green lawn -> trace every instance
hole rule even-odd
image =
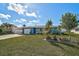
[[[0,40],[0,55],[2,55],[9,56],[7,55],[11,56],[9,55],[18,56],[19,55],[20,56],[24,55],[22,56],[29,56],[27,55],[32,56],[30,55],[37,56],[45,56],[43,55],[48,56],[53,56],[56,55],[54,56],[59,55],[57,56],[64,55],[68,55],[66,56],[71,55],[75,55],[73,56],[78,55],[79,55],[79,47],[77,44],[76,46],[72,45],[65,44],[59,43],[51,43],[47,41],[45,41],[43,40],[45,36],[46,35],[25,35],[25,36],[14,38],[4,40]],[[79,38],[79,35],[74,35],[73,33],[72,37],[74,37]],[[69,37],[66,35],[62,35],[60,36],[63,37]],[[56,35],[59,37],[60,35]],[[53,35],[50,36],[53,37]],[[79,41],[78,38],[77,41]]]

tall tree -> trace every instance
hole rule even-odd
[[[60,24],[57,28],[60,32],[61,29],[61,26]]]
[[[62,15],[61,24],[63,28],[65,28],[70,34],[71,29],[75,28],[75,26],[76,28],[78,24],[77,17],[75,14],[71,13],[64,13],[66,14]]]
[[[52,27],[52,23],[53,24],[51,19],[49,19],[46,24],[45,29],[45,30],[47,34],[50,33]]]
[[[14,25],[9,23],[4,23],[0,25],[2,26],[1,27],[6,31],[12,31],[12,27],[16,25]]]

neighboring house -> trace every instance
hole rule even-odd
[[[79,26],[75,28],[70,31],[77,34],[79,34]]]

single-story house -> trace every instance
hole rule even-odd
[[[45,26],[36,26],[34,27],[14,27],[12,28],[12,32],[18,34],[41,34],[47,31],[45,31]],[[52,27],[51,31],[49,32],[52,34],[61,34],[65,32],[65,31],[60,30],[62,31],[55,29],[55,27]]]
[[[13,27],[12,30],[13,33],[22,34],[23,34],[24,31],[24,34],[42,34],[44,30],[44,27],[43,26],[39,26],[37,27]]]

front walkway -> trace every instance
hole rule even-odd
[[[10,34],[6,35],[0,35],[0,40],[11,38],[16,37],[22,36],[23,35],[15,34]]]

